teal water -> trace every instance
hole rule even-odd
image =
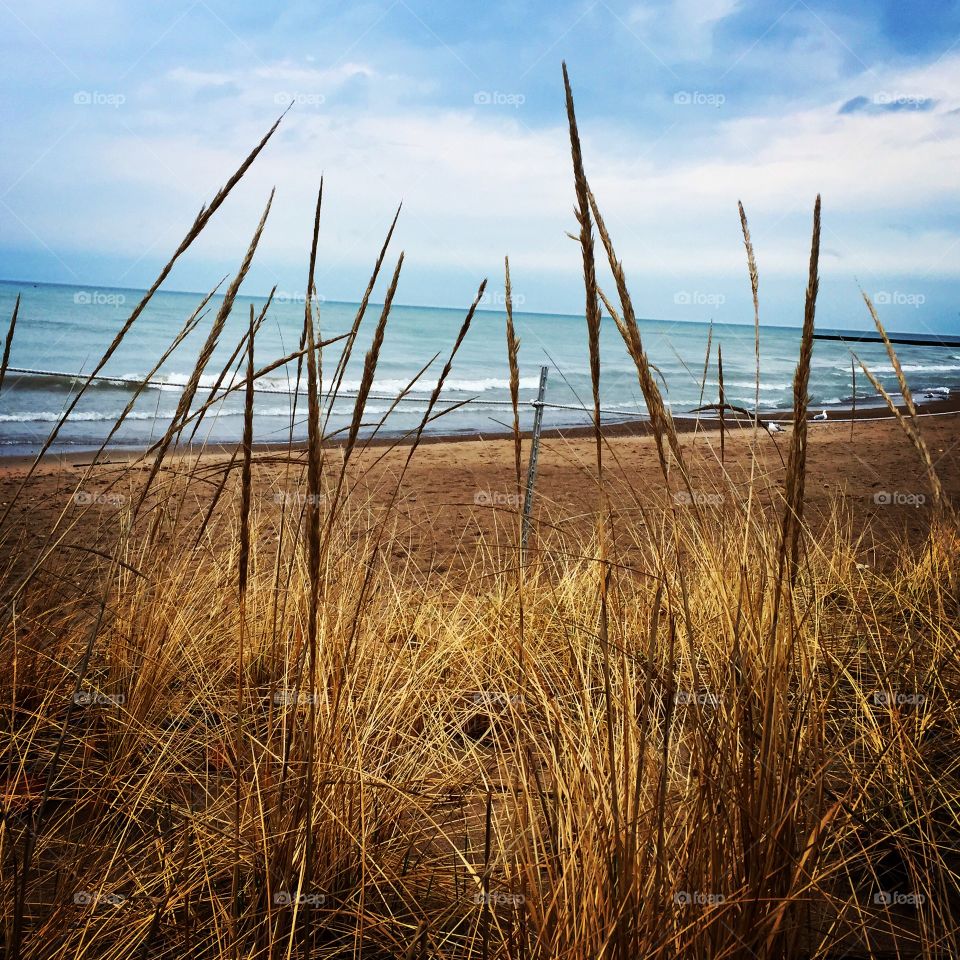
[[[142,296],[142,291],[0,281],[0,318],[4,331],[18,292],[22,298],[10,366],[80,375],[90,372]],[[416,427],[466,311],[394,305],[365,421],[367,433],[389,409],[390,401],[436,353],[440,354],[405,402],[389,415],[381,430],[395,435]],[[589,422],[590,386],[585,325],[582,316],[515,313],[520,338],[521,400],[535,398],[541,364],[549,366],[547,401],[576,409],[547,409],[545,426],[581,425]],[[503,312],[491,310],[479,311],[448,379],[443,399],[471,402],[431,422],[429,431],[448,433],[503,430],[511,417],[508,406],[489,403],[509,400]],[[10,372],[0,395],[0,445],[7,453],[35,451],[43,443],[79,383],[71,377],[48,377]],[[646,349],[666,385],[666,396],[676,415],[691,410],[700,400],[708,327],[703,323],[650,321],[640,323]],[[203,320],[156,374],[162,385],[145,390],[113,443],[138,447],[164,432],[221,301],[214,297]],[[104,376],[143,378],[158,360],[203,297],[194,293],[163,292],[156,294],[103,371]],[[716,346],[722,346],[727,400],[752,409],[755,389],[754,329],[748,325],[716,325],[703,402],[717,399]],[[601,338],[601,396],[607,422],[646,413],[633,365],[612,322],[604,320]],[[82,399],[59,435],[57,448],[97,447],[132,395],[132,385],[97,381]],[[770,412],[791,407],[791,382],[799,347],[799,329],[765,326],[761,331],[760,409]],[[960,392],[960,347],[902,347],[898,351],[909,382],[920,398]],[[814,406],[840,410],[849,405],[853,394],[849,349],[843,343],[819,341],[815,344],[810,393]],[[261,380],[255,400],[254,435],[257,442],[285,441],[290,434],[291,389],[297,370],[294,363]],[[273,303],[256,341],[257,368],[296,349],[302,329],[303,301],[285,295]],[[248,326],[250,305],[259,312],[265,298],[239,296],[197,394],[199,405]],[[206,417],[196,439],[215,443],[238,440],[242,427],[242,391],[223,400]],[[355,391],[380,308],[370,304],[343,383],[343,392]],[[352,324],[358,305],[328,301],[319,304],[320,332],[326,338],[345,332]],[[859,344],[856,351],[892,393],[897,381],[881,344]],[[333,406],[328,433],[348,425],[353,401],[344,396]],[[859,371],[856,384],[857,404],[875,403],[878,397]],[[324,383],[327,387],[342,347],[337,343],[323,357]],[[305,436],[305,401],[299,400],[293,438]],[[529,425],[533,408],[523,405],[524,425]]]

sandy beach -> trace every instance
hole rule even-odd
[[[397,493],[391,565],[421,575],[484,577],[514,549],[521,497],[516,486],[512,438],[480,436],[468,439],[430,437],[422,443],[407,467]],[[930,499],[922,464],[900,426],[890,417],[847,423],[810,423],[805,517],[816,531],[839,508],[859,535],[865,559],[885,563],[893,557],[897,538],[918,539],[927,531]],[[25,564],[43,541],[41,534],[62,514],[63,542],[104,547],[116,527],[109,520],[135,493],[148,464],[135,454],[112,452],[92,468],[90,454],[46,457],[13,507],[2,549],[8,560]],[[717,514],[752,487],[758,506],[780,505],[791,430],[773,435],[748,428],[726,430],[722,461],[718,426],[709,423],[679,432],[698,505]],[[592,528],[599,504],[593,432],[588,428],[547,432],[542,441],[535,492],[534,515],[540,542]],[[686,506],[678,475],[665,489],[654,443],[645,424],[626,424],[604,430],[604,493],[612,518]],[[267,518],[279,516],[280,508],[301,510],[306,492],[303,450],[259,447],[254,454],[254,504]],[[409,452],[409,445],[380,441],[355,451],[349,470],[352,503],[379,512],[392,498]],[[960,414],[940,411],[921,418],[922,429],[948,496],[960,500]],[[204,482],[194,485],[189,500],[192,510],[205,514],[221,476],[234,451],[222,449],[191,456],[182,451],[167,458],[160,478],[192,472]],[[31,461],[23,457],[0,461],[0,502],[5,507],[22,481]],[[327,483],[336,481],[342,448],[330,446],[326,462]],[[525,480],[530,440],[524,439],[522,465]],[[752,450],[759,452],[751,478]]]

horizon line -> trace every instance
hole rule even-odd
[[[21,284],[95,290],[99,289],[147,293],[147,288],[82,283],[0,278],[0,283],[12,285]],[[690,319],[670,320],[654,317],[638,317],[638,320],[648,320],[659,323],[691,325],[743,327],[751,329],[755,326],[752,322],[735,322],[719,320],[696,320]],[[528,316],[559,317],[584,320],[586,314],[524,310],[513,310],[515,314]],[[461,311],[469,307],[394,302],[395,307],[414,309]],[[761,321],[759,328],[777,330],[802,330],[802,322],[793,325],[765,323]],[[160,288],[157,292],[187,296],[206,297],[208,292],[185,290],[164,290]],[[360,301],[341,300],[319,296],[317,302],[342,305],[357,306]],[[505,315],[506,311],[502,306],[498,309],[478,306],[475,312]],[[852,328],[826,326],[819,329],[849,333],[863,332]],[[238,292],[237,297],[266,301],[268,294],[246,294]],[[381,301],[369,300],[368,306],[384,306]],[[942,337],[943,334],[930,333],[919,336]],[[306,299],[297,294],[297,302],[304,303]],[[223,297],[223,293],[215,293],[214,297]],[[887,331],[892,336],[896,334],[892,331]]]

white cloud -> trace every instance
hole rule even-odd
[[[713,51],[713,31],[717,25],[740,9],[740,0],[673,0],[665,4],[648,2],[637,5],[628,13],[628,21],[652,47],[657,54],[670,62],[678,62],[709,59]]]
[[[96,114],[71,146],[72,166],[43,162],[31,173],[30,190],[7,200],[36,233],[66,249],[92,249],[119,256],[171,249],[195,214],[279,113],[273,101],[274,89],[327,91],[324,103],[296,107],[196,249],[196,256],[238,262],[272,185],[278,186],[277,199],[258,259],[301,275],[316,188],[322,171],[327,185],[321,244],[321,275],[334,286],[341,268],[370,264],[398,201],[406,205],[397,239],[413,269],[444,269],[497,277],[507,252],[518,275],[566,276],[578,270],[578,253],[563,232],[573,227],[573,195],[566,127],[529,128],[521,108],[435,109],[397,99],[394,88],[415,87],[407,77],[393,78],[360,61],[327,71],[283,61],[246,70],[176,70],[141,92],[142,114]],[[927,68],[861,77],[848,94],[873,95],[863,84],[923,92],[939,101],[932,111],[838,115],[843,98],[813,107],[739,118],[715,111],[712,124],[697,126],[697,140],[670,143],[669,151],[647,155],[648,140],[625,124],[598,124],[580,116],[587,170],[627,270],[676,277],[707,276],[744,270],[735,202],[742,199],[750,216],[763,276],[803,274],[808,249],[810,212],[816,192],[824,195],[825,268],[856,273],[864,280],[889,272],[958,274],[960,258],[947,255],[958,234],[923,222],[922,214],[958,200],[954,175],[959,139],[960,54]],[[362,110],[337,99],[357,77],[374,85]],[[183,98],[213,87],[231,91],[224,99],[186,105]]]

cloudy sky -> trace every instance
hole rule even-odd
[[[747,208],[760,267],[762,317],[767,324],[800,323],[814,196],[824,196],[822,325],[852,327],[868,324],[857,284],[877,298],[891,328],[960,332],[960,192],[960,3],[932,0],[919,4],[857,0],[841,5],[813,0],[585,0],[458,4],[445,0],[381,0],[355,3],[170,0],[150,4],[101,0],[0,0],[4,149],[0,155],[0,277],[105,286],[148,285],[195,215],[287,104],[293,104],[274,140],[172,277],[171,289],[205,290],[237,266],[272,186],[278,194],[246,292],[303,291],[314,195],[322,173],[326,186],[317,288],[327,299],[356,300],[398,202],[404,203],[396,244],[407,253],[398,302],[436,305],[467,305],[483,276],[501,290],[503,255],[509,253],[518,300],[529,311],[582,312],[578,248],[564,235],[575,226],[560,63],[566,59],[573,80],[587,171],[625,265],[640,313],[661,318],[753,322],[736,202]]]

